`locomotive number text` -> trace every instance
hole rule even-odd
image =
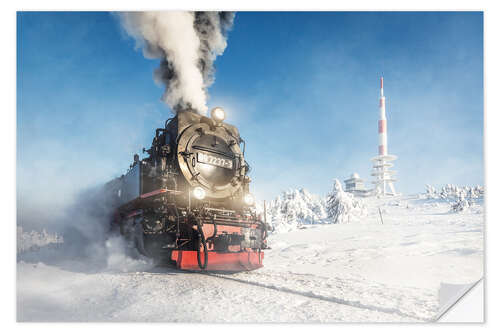
[[[199,152],[197,154],[197,158],[198,162],[216,166],[225,168],[229,169],[233,169],[233,162],[232,160],[214,156]]]

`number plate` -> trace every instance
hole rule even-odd
[[[199,152],[197,154],[197,160],[198,162],[207,164],[220,167],[229,169],[233,169],[233,162],[232,160],[203,153]]]

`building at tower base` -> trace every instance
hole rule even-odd
[[[365,187],[364,182],[357,173],[353,173],[349,179],[344,180],[346,191],[347,192],[352,193],[354,196],[363,197],[369,196],[371,194],[371,190],[367,190]]]

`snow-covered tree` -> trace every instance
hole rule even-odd
[[[311,193],[306,189],[301,188],[299,189],[291,189],[284,191],[276,198],[268,203],[266,208],[267,212],[267,221],[274,227],[277,232],[284,232],[293,230],[302,225],[307,225],[315,223],[323,223],[327,216],[325,208],[325,199]],[[258,203],[257,212],[263,212],[262,204]]]
[[[435,199],[439,197],[437,190],[432,186],[430,185],[426,185],[426,194],[427,198],[431,199]]]
[[[472,204],[471,199],[467,198],[465,192],[461,192],[456,202],[451,204],[451,210],[454,212],[459,212],[467,210],[473,203]]]
[[[41,247],[51,244],[57,244],[63,242],[63,238],[56,233],[50,234],[44,229],[40,232],[33,230],[29,232],[25,232],[21,226],[17,226],[17,253],[21,253],[25,252],[29,250],[35,250]]]
[[[478,185],[470,189],[470,198],[475,199],[476,199],[484,197],[484,187]]]
[[[451,184],[446,184],[448,185],[443,186],[439,192],[433,187],[429,185],[426,185],[426,191],[425,196],[428,198],[440,198],[446,200],[458,200],[462,197],[468,200],[478,199],[482,199],[484,196],[484,187],[478,185],[474,187],[465,186],[463,187]]]
[[[327,199],[326,208],[328,216],[332,221],[332,223],[339,224],[351,222],[352,216],[359,216],[365,214],[365,208],[361,201],[354,198],[353,194],[344,192],[341,184],[339,180],[335,178],[332,192],[328,194]]]
[[[426,185],[426,190],[425,197],[430,199],[431,198],[435,199],[440,198],[451,203],[451,212],[459,212],[464,211],[476,204],[478,200],[482,200],[484,196],[484,187],[479,185],[474,187],[464,186],[463,187],[451,184],[446,184],[448,185],[443,186],[439,192],[433,187],[429,185]]]

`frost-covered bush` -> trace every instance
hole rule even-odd
[[[302,225],[314,224],[319,223],[323,223],[327,216],[325,208],[325,200],[311,193],[307,189],[292,189],[282,192],[280,196],[271,201],[266,207],[267,215],[267,221],[274,227],[277,232],[283,232],[293,230]],[[260,203],[256,210],[262,214],[263,208]]]
[[[439,196],[443,199],[448,199],[457,200],[461,198],[462,196],[468,199],[478,199],[484,197],[484,187],[478,185],[474,187],[465,186],[461,187],[456,185],[448,184],[442,188]]]
[[[329,218],[331,218],[332,223],[339,224],[345,223],[349,223],[353,217],[360,216],[366,214],[366,208],[363,204],[361,200],[355,199],[353,195],[349,193],[344,192],[341,184],[339,180],[335,178],[332,191],[327,197],[326,209]]]
[[[435,199],[439,197],[439,195],[437,191],[434,187],[430,185],[426,185],[426,197],[428,198]]]
[[[448,184],[442,188],[440,192],[440,198],[445,199],[457,196],[459,192],[460,192],[458,187],[456,185]]]
[[[426,193],[424,194],[424,198],[433,199],[441,199],[450,201],[457,201],[462,197],[470,201],[476,199],[482,199],[484,196],[484,187],[479,185],[472,187],[466,186],[462,187],[452,184],[448,184],[443,186],[439,192],[434,187],[430,185],[426,185]]]
[[[29,250],[35,250],[41,247],[51,244],[58,244],[63,242],[63,238],[57,234],[50,234],[44,229],[40,232],[32,230],[29,232],[25,232],[22,227],[18,226],[17,229],[17,253],[21,253],[25,252]]]
[[[484,187],[478,185],[468,190],[470,191],[469,196],[469,197],[474,199],[483,198],[484,196]]]
[[[470,201],[472,200],[467,198],[466,197],[464,193],[460,193],[458,198],[457,201],[451,204],[451,208],[452,212],[461,212],[466,210],[470,208],[473,204],[474,203]]]
[[[446,184],[448,185],[443,186],[439,192],[435,188],[430,185],[426,185],[426,192],[424,197],[428,199],[441,199],[446,201],[450,203],[452,213],[453,212],[461,212],[469,209],[470,207],[475,206],[477,201],[484,199],[484,187],[479,185],[474,187],[464,186],[463,187],[451,184]]]

